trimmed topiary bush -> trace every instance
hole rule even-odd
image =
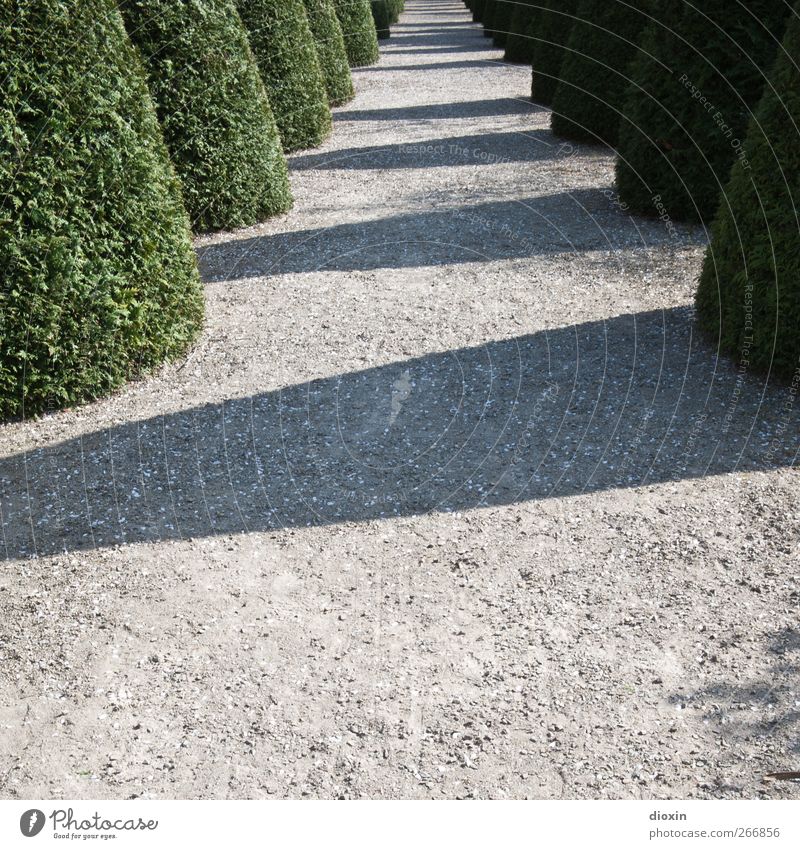
[[[658,22],[645,29],[641,48],[631,70],[634,82],[627,94],[618,140],[617,184],[621,199],[634,210],[648,214],[667,214],[673,219],[700,221],[710,220],[716,211],[719,195],[736,155],[735,145],[745,136],[749,111],[757,105],[764,82],[763,72],[770,67],[783,31],[788,6],[774,0],[752,0],[747,7],[751,16],[745,21],[723,0],[695,0],[694,7],[683,0],[662,0],[658,7]]]
[[[626,93],[630,84],[630,67],[637,53],[639,36],[649,21],[648,13],[652,11],[652,0],[581,0],[560,71],[560,81],[553,98],[552,131],[558,135],[577,140],[601,141],[612,145],[616,144],[619,124]]]
[[[577,8],[578,0],[541,0],[541,10],[536,31],[532,59],[532,98],[535,102],[545,105],[551,105],[559,80],[561,67]]]
[[[537,34],[541,0],[522,0],[514,7],[509,28],[504,57],[506,61],[524,64],[531,64]]]
[[[311,30],[315,40],[319,60],[324,79],[330,106],[342,105],[353,97],[354,89],[342,32],[333,4],[333,0],[304,0]]]
[[[184,352],[201,328],[203,297],[177,178],[171,168],[138,55],[125,32],[120,12],[111,0],[86,0],[69,4],[56,0],[0,1],[0,397],[0,417],[31,415],[92,399]]]
[[[384,40],[390,38],[391,12],[388,0],[371,0],[371,11],[375,25],[378,40]]]
[[[376,31],[369,0],[334,0],[335,9],[343,31],[348,60],[351,67],[367,66],[376,63],[379,57],[379,51]]]
[[[800,138],[800,71],[795,63],[800,52],[800,19],[793,15],[768,85],[747,131],[742,155],[735,162],[712,229],[712,240],[705,259],[696,299],[699,324],[719,342],[720,350],[735,357],[741,370],[757,369],[790,378],[800,366]]]
[[[240,13],[249,35],[250,43],[267,90],[285,151],[290,152],[319,145],[331,130],[331,116],[325,85],[308,19],[302,0],[237,0]]]
[[[404,0],[387,0],[390,12],[390,23],[396,23],[404,10],[405,3]]]
[[[509,32],[511,24],[511,20],[516,4],[516,0],[496,0],[494,13],[492,21],[494,43],[498,46],[504,46],[507,42]]]
[[[148,82],[171,158],[182,184],[184,200],[195,230],[231,228],[253,224],[292,206],[287,169],[275,121],[241,21],[231,0],[123,0],[119,3],[129,34],[144,58]]]
[[[482,22],[484,29],[483,34],[487,37],[491,38],[494,36],[493,23],[498,0],[485,0],[482,18]]]

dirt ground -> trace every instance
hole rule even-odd
[[[458,1],[411,0],[376,66],[355,71],[358,96],[336,114],[334,136],[322,147],[291,158],[295,210],[261,226],[198,240],[209,305],[205,334],[189,358],[97,404],[0,429],[0,505],[5,559],[0,564],[0,795],[5,798],[798,798],[798,785],[761,782],[765,772],[800,769],[800,511],[796,462],[800,441],[798,386],[774,385],[722,359],[693,326],[692,295],[706,240],[702,230],[627,216],[614,201],[612,155],[606,149],[566,145],[550,135],[548,113],[527,100],[530,69],[506,65]]]

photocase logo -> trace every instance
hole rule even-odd
[[[46,820],[45,815],[41,810],[35,809],[31,809],[22,814],[20,821],[20,829],[23,835],[29,837],[33,837],[39,834],[43,829]]]

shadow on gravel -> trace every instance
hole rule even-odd
[[[508,97],[489,100],[461,101],[456,102],[376,109],[344,110],[336,113],[336,121],[387,121],[408,120],[431,121],[450,119],[462,119],[514,115],[525,115],[545,111],[545,107],[534,103],[527,97]],[[329,158],[334,156],[334,151],[324,155]]]
[[[137,422],[126,423],[0,460],[0,499],[5,556],[18,557],[134,542],[226,534],[487,507],[748,470],[791,466],[800,447],[800,410],[791,406],[787,387],[769,387],[715,360],[713,348],[696,339],[689,307],[627,315],[433,354]]]
[[[514,162],[532,162],[554,157],[559,148],[567,149],[548,129],[497,132],[428,139],[419,142],[369,147],[347,148],[328,152],[296,155],[290,159],[292,170],[394,170],[471,165],[496,165]],[[538,107],[531,103],[531,112]]]
[[[767,676],[752,679],[721,680],[689,693],[676,694],[670,697],[670,703],[692,706],[701,711],[704,718],[715,726],[720,726],[727,741],[760,739],[776,748],[775,762],[771,766],[773,771],[800,770],[800,707],[797,701],[797,683],[800,676],[800,632],[787,628],[773,635],[766,651],[771,663]],[[717,655],[736,649],[741,638],[715,634],[716,642],[708,642],[701,655],[705,672],[713,676],[718,660]],[[783,751],[793,756],[793,760],[787,762],[782,755]],[[751,590],[760,594],[761,588],[753,586]],[[796,604],[796,596],[788,601]]]
[[[507,65],[511,67],[517,66],[505,62],[499,54],[495,56],[488,56],[484,59],[461,60],[448,62],[429,62],[422,64],[414,64],[402,65],[398,64],[366,66],[362,68],[352,68],[353,74],[362,72],[366,73],[385,72],[393,73],[407,71],[452,70],[469,68],[486,67],[490,65]]]
[[[392,49],[390,41],[390,47],[384,47],[382,51],[383,55],[387,56],[396,55],[426,55],[430,56],[439,53],[471,53],[476,52],[475,46],[465,43],[458,45],[450,45],[442,46],[438,45],[431,47],[410,47],[406,49]]]
[[[197,250],[203,278],[206,282],[325,270],[346,271],[425,267],[579,252],[601,251],[619,255],[619,262],[630,261],[632,251],[646,251],[662,244],[672,249],[704,244],[699,229],[675,226],[670,232],[656,219],[635,220],[618,211],[610,197],[611,188],[578,190],[518,200],[494,201],[469,206],[433,208],[432,198],[419,201],[429,211],[405,213],[384,218],[220,242]]]

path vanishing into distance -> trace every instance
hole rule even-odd
[[[791,392],[720,358],[694,328],[692,300],[706,239],[702,229],[628,216],[615,202],[611,151],[561,142],[549,133],[549,112],[529,101],[530,68],[506,65],[459,1],[410,0],[377,65],[354,72],[358,96],[335,114],[334,135],[321,147],[291,157],[295,210],[258,227],[200,238],[197,247],[209,301],[206,331],[188,358],[104,401],[0,430],[0,793],[7,798],[379,797],[612,798],[797,796],[795,785],[762,785],[766,772],[800,769],[799,488],[800,408]]]

